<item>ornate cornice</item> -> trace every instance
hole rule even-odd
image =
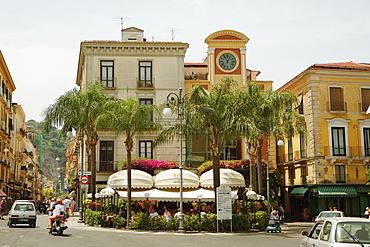
[[[90,54],[101,54],[110,55],[108,54],[117,55],[138,55],[142,54],[149,55],[157,55],[184,56],[186,51],[189,46],[187,43],[175,42],[117,42],[113,41],[99,42],[86,41],[81,43],[81,50],[85,55]]]

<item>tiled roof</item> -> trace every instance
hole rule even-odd
[[[335,69],[354,70],[370,70],[370,64],[364,63],[358,63],[351,61],[347,62],[341,62],[333,63],[319,64],[315,64],[309,67],[309,69]]]
[[[207,64],[201,63],[184,63],[184,66],[187,67],[207,67]]]

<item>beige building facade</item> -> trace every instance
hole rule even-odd
[[[122,99],[133,97],[143,104],[151,104],[160,105],[165,103],[167,95],[171,92],[177,92],[180,87],[184,89],[184,57],[189,44],[179,42],[150,42],[145,40],[143,30],[133,27],[121,30],[122,41],[85,41],[81,43],[77,77],[77,84],[83,92],[88,84],[100,81],[110,96]],[[102,183],[97,187],[104,187],[108,178],[114,171],[121,170],[119,161],[126,159],[126,153],[123,136],[117,136],[112,132],[100,132],[97,150],[97,183]],[[140,157],[160,160],[179,161],[179,140],[153,148],[154,135],[135,136],[135,144],[133,152],[133,158]],[[164,124],[172,124],[177,118],[163,118]],[[87,164],[86,160],[79,163]]]

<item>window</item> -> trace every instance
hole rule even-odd
[[[289,137],[288,140],[288,159],[289,161],[293,161],[293,142],[292,137]]]
[[[299,138],[300,144],[300,158],[306,158],[306,147],[307,149],[306,142],[306,137],[305,135],[301,135],[299,136],[300,140]]]
[[[345,128],[343,127],[332,127],[332,148],[333,156],[346,156],[345,137]]]
[[[365,156],[370,156],[370,128],[365,128],[363,129],[364,137],[364,144]]]
[[[329,240],[331,230],[331,226],[332,226],[331,222],[326,222],[326,223],[322,229],[322,234],[320,236],[320,240],[327,241]]]
[[[114,158],[114,142],[112,141],[100,141],[100,171],[113,171],[114,167],[113,168]]]
[[[102,86],[105,87],[114,87],[114,61],[101,61],[101,78]]]
[[[365,112],[366,112],[368,108],[370,105],[370,89],[368,88],[362,88],[361,91],[361,105],[362,109],[361,110]]]
[[[149,87],[153,87],[152,78],[152,62],[150,61],[140,61],[139,64],[139,87],[145,87],[143,88]]]
[[[142,106],[149,105],[153,105],[153,99],[149,98],[139,98],[139,101]],[[153,114],[151,113],[147,120],[149,122],[153,122]]]
[[[343,88],[337,87],[330,87],[330,110],[333,111],[345,111],[344,103]]]
[[[345,171],[345,165],[335,165],[335,173],[336,183],[345,183],[346,181],[345,176],[346,178]]]
[[[153,157],[153,151],[152,149],[153,145],[153,141],[139,141],[139,157],[150,159],[154,158]]]
[[[307,183],[307,168],[306,166],[302,166],[301,169],[301,171],[302,183],[305,184]]]

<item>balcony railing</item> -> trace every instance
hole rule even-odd
[[[98,77],[98,81],[100,81],[101,82],[103,87],[106,88],[114,88],[116,87],[117,79],[116,77]]]
[[[346,156],[357,157],[370,156],[370,150],[364,151],[362,146],[351,146],[341,147],[325,146],[324,149],[324,156]]]
[[[154,89],[154,83],[155,79],[153,78],[146,80],[141,80],[137,79],[137,89]]]
[[[341,102],[329,101],[331,102],[327,102],[327,107],[328,111],[332,113],[335,112],[347,112],[347,103],[345,102]]]
[[[186,75],[185,76],[185,80],[207,80],[208,78],[208,73],[194,73],[196,74]]]

